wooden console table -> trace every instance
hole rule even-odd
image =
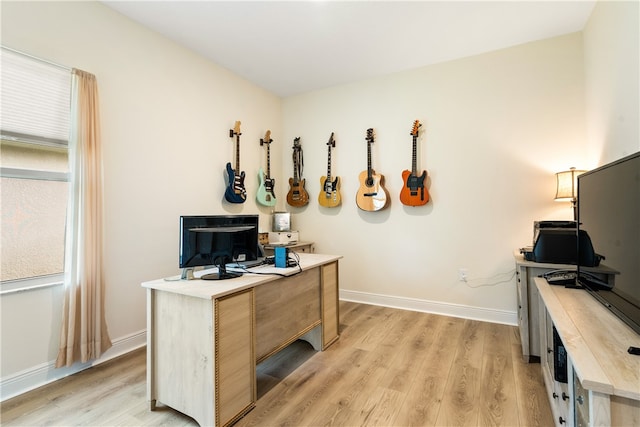
[[[550,286],[545,279],[537,277],[534,281],[539,295],[539,313],[540,345],[544,353],[541,358],[542,371],[556,425],[597,426],[640,426],[640,356],[632,355],[627,352],[629,346],[640,346],[640,336],[583,289],[569,289],[562,286]],[[557,331],[566,352],[567,383],[554,379],[554,358],[553,327]]]
[[[298,339],[307,339],[318,351],[323,350],[339,338],[338,263],[340,256],[302,253],[300,257],[302,272],[297,268],[276,269],[272,267],[261,268],[264,273],[275,272],[289,276],[246,274],[239,278],[220,281],[188,280],[157,280],[141,283],[147,290],[147,394],[151,411],[160,402],[192,417],[201,425],[227,426],[235,422],[256,405],[256,365]]]

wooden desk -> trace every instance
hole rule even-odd
[[[220,281],[185,280],[171,281],[162,279],[141,283],[147,290],[147,394],[151,410],[160,402],[192,417],[201,425],[227,426],[235,422],[256,405],[256,364],[274,354],[297,339],[304,339],[310,342],[316,350],[323,350],[339,338],[338,279],[338,261],[340,256],[302,253],[300,257],[302,273],[297,268],[277,269],[270,267],[263,272],[276,271],[287,276],[246,274],[239,278]]]

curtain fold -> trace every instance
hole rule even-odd
[[[81,70],[72,69],[71,129],[69,141],[70,195],[71,205],[67,214],[65,250],[65,294],[63,310],[63,319],[58,356],[55,367],[70,366],[77,361],[83,362],[100,357],[112,344],[109,336],[105,318],[104,305],[105,286],[103,271],[103,216],[102,193],[102,165],[97,81],[94,75]]]

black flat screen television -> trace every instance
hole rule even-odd
[[[258,215],[216,215],[212,216],[180,216],[180,234],[179,267],[183,269],[183,278],[187,278],[187,269],[192,269],[196,267],[218,267],[219,272],[203,276],[201,278],[211,280],[238,277],[242,273],[226,271],[226,264],[258,260],[259,251],[258,240]]]
[[[578,264],[578,282],[593,296],[640,335],[640,152],[639,152],[580,175],[578,179],[578,228],[587,232],[591,239],[595,252],[603,256],[600,267],[589,267]],[[603,266],[612,270],[613,278],[613,287],[590,279],[601,274]]]

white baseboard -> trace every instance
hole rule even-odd
[[[517,326],[517,312],[484,308],[410,298],[385,295],[346,290],[341,289],[339,293],[341,300],[408,310],[442,315],[509,325]]]
[[[98,359],[85,363],[76,363],[70,367],[55,368],[55,360],[39,365],[5,377],[2,377],[0,381],[0,401],[4,401],[11,398],[81,371],[142,347],[146,345],[146,330],[112,341],[112,347],[108,350]]]

